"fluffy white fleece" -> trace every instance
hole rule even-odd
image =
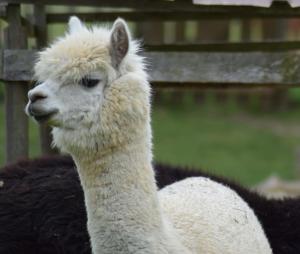
[[[168,186],[159,192],[159,196],[162,206],[163,212],[168,215],[183,243],[194,253],[221,253],[225,254],[240,253],[250,254],[251,253],[271,253],[270,247],[265,237],[261,226],[252,210],[234,191],[224,186],[209,179],[200,177],[193,177]]]
[[[171,185],[158,193],[154,178],[152,166],[152,147],[150,119],[150,88],[144,68],[143,59],[137,55],[137,44],[131,40],[126,23],[118,18],[111,30],[104,28],[86,28],[76,17],[70,20],[70,32],[40,53],[35,69],[36,75],[41,84],[29,92],[30,99],[39,94],[39,100],[28,102],[27,111],[30,115],[39,114],[49,115],[48,121],[53,127],[53,135],[55,145],[70,153],[76,162],[84,191],[88,218],[88,228],[94,254],[165,254],[185,253],[210,254],[268,254],[272,253],[267,239],[259,222],[251,209],[237,194],[225,186],[203,178],[193,178]],[[80,80],[84,77],[98,80],[98,84],[91,88],[84,87]],[[114,56],[120,56],[129,45],[129,49],[120,63]]]

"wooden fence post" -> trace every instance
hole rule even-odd
[[[266,39],[280,40],[284,40],[287,36],[288,24],[287,20],[277,19],[272,24],[274,28],[272,29],[266,29]],[[271,110],[277,111],[281,111],[287,109],[288,105],[288,93],[287,89],[274,89],[272,93],[271,100]]]
[[[34,21],[33,21],[35,29],[36,45],[38,49],[40,49],[46,46],[48,37],[47,30],[46,10],[44,5],[40,4],[35,4],[34,7]],[[51,129],[49,126],[45,125],[41,124],[43,125],[40,125],[40,142],[42,154],[54,154],[58,152],[56,149],[52,149],[51,146],[52,139],[51,134]]]
[[[176,40],[171,43],[180,43],[182,44],[186,42],[185,33],[185,22],[183,21],[179,22],[176,22],[175,27],[175,38],[172,39]],[[171,101],[173,105],[178,105],[182,104],[185,92],[181,90],[175,90],[171,92]]]
[[[223,42],[228,40],[229,34],[229,21],[225,20],[202,20],[198,22],[197,26],[197,42],[199,43],[204,41],[205,42]],[[223,90],[219,90],[221,91],[214,91],[214,96],[217,103],[222,105],[226,104],[229,98],[228,92]],[[207,91],[198,91],[194,94],[196,94],[196,101],[201,102],[199,103],[204,102],[205,98],[206,96],[207,98]]]
[[[250,91],[246,91],[242,90],[241,91],[237,91],[236,97],[235,98],[239,108],[246,109],[248,106],[249,108],[251,94]],[[252,27],[251,20],[248,19],[240,21],[242,22],[241,41],[246,42],[252,41],[251,40],[251,31]]]
[[[12,162],[21,157],[28,157],[28,119],[24,112],[24,108],[27,102],[27,98],[28,84],[25,82],[5,82],[5,102],[6,124],[6,162]],[[27,37],[24,29],[21,23],[20,5],[16,4],[11,4],[7,6],[6,16],[7,14],[7,20],[9,24],[5,31],[5,38],[4,47],[7,49],[20,49],[27,48]]]
[[[141,22],[137,23],[136,35],[137,37],[141,37],[143,42],[150,45],[153,44],[157,45],[158,44],[162,44],[163,42],[164,33],[163,24],[162,22],[154,21],[152,22]],[[153,89],[153,94],[154,104],[160,104],[163,100],[163,92],[158,90],[159,89]],[[150,68],[154,68],[151,65]]]

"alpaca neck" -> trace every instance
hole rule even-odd
[[[151,148],[142,144],[148,142],[141,142],[126,146],[119,150],[96,158],[80,158],[80,156],[74,158],[77,164],[82,185],[84,189],[85,199],[88,216],[88,227],[91,238],[92,247],[95,254],[102,253],[160,253],[157,249],[157,239],[164,239],[162,216],[159,207],[158,199],[154,175],[151,164]]]

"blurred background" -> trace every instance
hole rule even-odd
[[[153,90],[153,103],[152,122],[154,137],[154,149],[155,161],[203,169],[215,173],[227,176],[248,186],[252,186],[264,180],[275,173],[284,179],[296,179],[300,177],[300,88],[284,89],[263,88],[255,89],[243,89],[233,88],[215,90],[210,89],[192,90],[160,89]],[[185,43],[194,44],[198,43],[248,42],[273,41],[280,40],[295,41],[300,39],[300,19],[280,19],[249,19],[245,20],[233,19],[191,21],[169,22],[129,22],[134,37],[140,39],[145,47],[162,43]],[[5,144],[4,86],[0,84],[0,166],[4,165],[5,153]],[[30,121],[30,157],[40,156],[39,133],[38,126]],[[70,11],[94,12],[95,8],[76,7],[48,6],[46,11],[56,13]],[[63,35],[66,30],[66,26],[61,24],[49,24],[48,29],[48,42],[52,41],[58,36]],[[32,12],[32,6],[22,5],[22,15],[30,17]],[[29,48],[37,48],[35,41],[29,39]],[[2,30],[7,26],[3,20],[0,25]]]

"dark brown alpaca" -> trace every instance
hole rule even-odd
[[[70,157],[60,156],[31,160],[26,160],[4,167],[0,171],[0,254],[81,254],[91,254],[86,225],[86,213],[83,200],[83,194],[74,163]],[[274,254],[300,254],[300,199],[268,200],[230,181],[196,170],[185,169],[157,164],[155,168],[157,181],[159,188],[191,176],[203,176],[224,184],[236,191],[253,209],[262,224],[273,250]]]

